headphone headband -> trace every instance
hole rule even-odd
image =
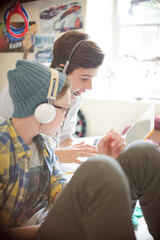
[[[84,39],[82,40],[80,40],[80,41],[76,43],[71,52],[68,58],[68,59],[65,64],[63,70],[63,74],[66,74],[66,71],[70,62],[71,59],[74,53],[80,44],[84,42],[85,41],[87,40]]]
[[[56,116],[56,112],[55,108],[52,104],[52,101],[55,100],[56,100],[57,90],[58,90],[59,76],[58,71],[56,69],[50,68],[50,69],[51,74],[50,83],[47,96],[48,102],[49,103],[43,103],[37,106],[34,113],[36,120],[41,123],[48,123],[52,121]]]
[[[57,91],[58,89],[59,79],[59,75],[57,70],[55,69],[50,68],[51,75],[50,84],[47,96],[48,101],[51,101],[56,100]],[[53,89],[54,86],[54,91]]]

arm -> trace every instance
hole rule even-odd
[[[125,146],[126,146],[124,142],[124,138],[121,134],[116,132],[112,130],[111,130],[104,136],[98,144],[98,148],[99,154],[105,154],[110,156],[114,158],[117,158],[122,150],[124,150]]]
[[[80,157],[86,157],[93,156],[99,153],[97,147],[87,144],[86,144],[83,142],[81,142],[77,144],[72,145],[73,143],[73,138],[69,138],[65,140],[60,144],[60,148],[57,149],[56,148],[55,153],[59,160],[59,162],[66,163],[72,163],[74,162],[80,164],[84,161],[82,161],[76,158]]]
[[[79,157],[87,157],[95,155],[98,153],[98,149],[94,146],[86,144],[83,142],[76,144],[74,144],[74,139],[72,136],[72,134],[74,134],[77,121],[77,113],[80,107],[81,101],[82,100],[80,96],[75,103],[71,108],[68,115],[67,119],[66,119],[62,130],[60,136],[61,134],[59,148],[55,149],[55,154],[57,155],[59,162],[66,163],[74,163],[72,162],[79,163],[79,164],[83,162],[77,159]]]

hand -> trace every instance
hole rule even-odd
[[[114,130],[110,130],[101,140],[98,144],[98,148],[99,154],[106,154],[114,158],[117,158],[122,150],[124,150],[125,146],[126,146],[124,142],[124,138],[120,133],[116,133]]]
[[[59,148],[55,150],[55,153],[58,158],[59,162],[66,163],[76,163],[81,164],[83,161],[76,159],[79,157],[86,157],[93,156],[98,154],[98,150],[97,147],[87,144],[86,144],[83,142],[67,147],[63,148]]]

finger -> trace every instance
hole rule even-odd
[[[117,142],[117,144],[113,147],[111,148],[115,149],[119,149],[123,148],[124,142],[123,138],[122,140],[121,138],[119,142]]]
[[[108,134],[104,136],[99,142],[97,146],[99,148],[103,148],[107,143],[108,142],[109,142],[110,137],[110,133],[106,133]]]
[[[82,157],[95,156],[98,154],[98,150],[97,152],[79,152],[75,154],[72,155],[72,158]]]
[[[85,147],[93,149],[97,149],[97,147],[93,145],[88,144],[84,144],[84,148]]]
[[[98,148],[97,147],[93,147],[88,145],[84,145],[83,148],[80,149],[83,149],[85,151],[97,152],[98,150]]]
[[[116,139],[117,135],[118,135],[120,134],[116,132],[112,129],[101,139],[104,141],[111,141],[115,139]]]
[[[125,145],[122,141],[120,142],[116,145],[113,147],[111,147],[112,151],[120,151],[124,150],[125,146]]]
[[[90,152],[80,152],[78,156],[79,157],[84,157],[95,156],[99,153],[97,151],[96,153]]]
[[[114,134],[112,138],[113,138],[111,143],[111,147],[116,147],[114,146],[121,144],[119,143],[124,142],[124,139],[121,134],[116,134],[118,133]]]
[[[84,145],[84,141],[81,142],[73,145],[72,146],[74,147]]]
[[[81,146],[79,146],[72,148],[76,151],[91,151],[95,152],[98,151],[97,147],[92,147],[85,145]]]
[[[76,153],[83,152],[90,152],[97,153],[98,152],[98,148],[96,147],[97,148],[93,148],[86,146],[86,148],[84,144],[83,146],[79,147],[77,147],[70,149],[73,150],[71,151],[75,153],[78,152]]]
[[[122,151],[126,148],[126,144],[123,144],[120,149],[120,151]]]
[[[84,161],[77,159],[75,159],[74,162],[78,164],[82,164]]]
[[[113,129],[109,130],[110,131],[105,134],[108,135],[110,133],[114,132],[114,129],[112,128]]]
[[[74,145],[72,145],[72,147],[79,148],[84,148],[85,147],[86,148],[97,149],[97,147],[93,145],[88,144],[84,144],[84,142],[79,143]]]

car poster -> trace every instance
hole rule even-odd
[[[39,34],[41,35],[36,35],[35,40],[35,46],[34,50],[35,56],[35,60],[39,62],[45,63],[48,64],[46,63],[51,63],[52,59],[52,55],[54,39],[54,35],[52,34]]]
[[[70,30],[83,28],[82,12],[81,1],[71,2],[73,1],[61,4],[51,5],[46,7],[42,6],[44,7],[40,10],[41,31],[43,33],[52,33],[50,32],[59,33],[64,32]]]
[[[3,22],[4,23],[0,23],[0,52],[24,52],[25,54],[25,51],[33,52],[34,51],[35,35],[37,28],[37,26],[35,22],[29,22],[29,28],[26,35],[24,37],[20,38],[15,38],[10,35],[7,31],[7,29],[5,23]],[[18,29],[24,26],[24,22],[11,22],[11,25]]]

